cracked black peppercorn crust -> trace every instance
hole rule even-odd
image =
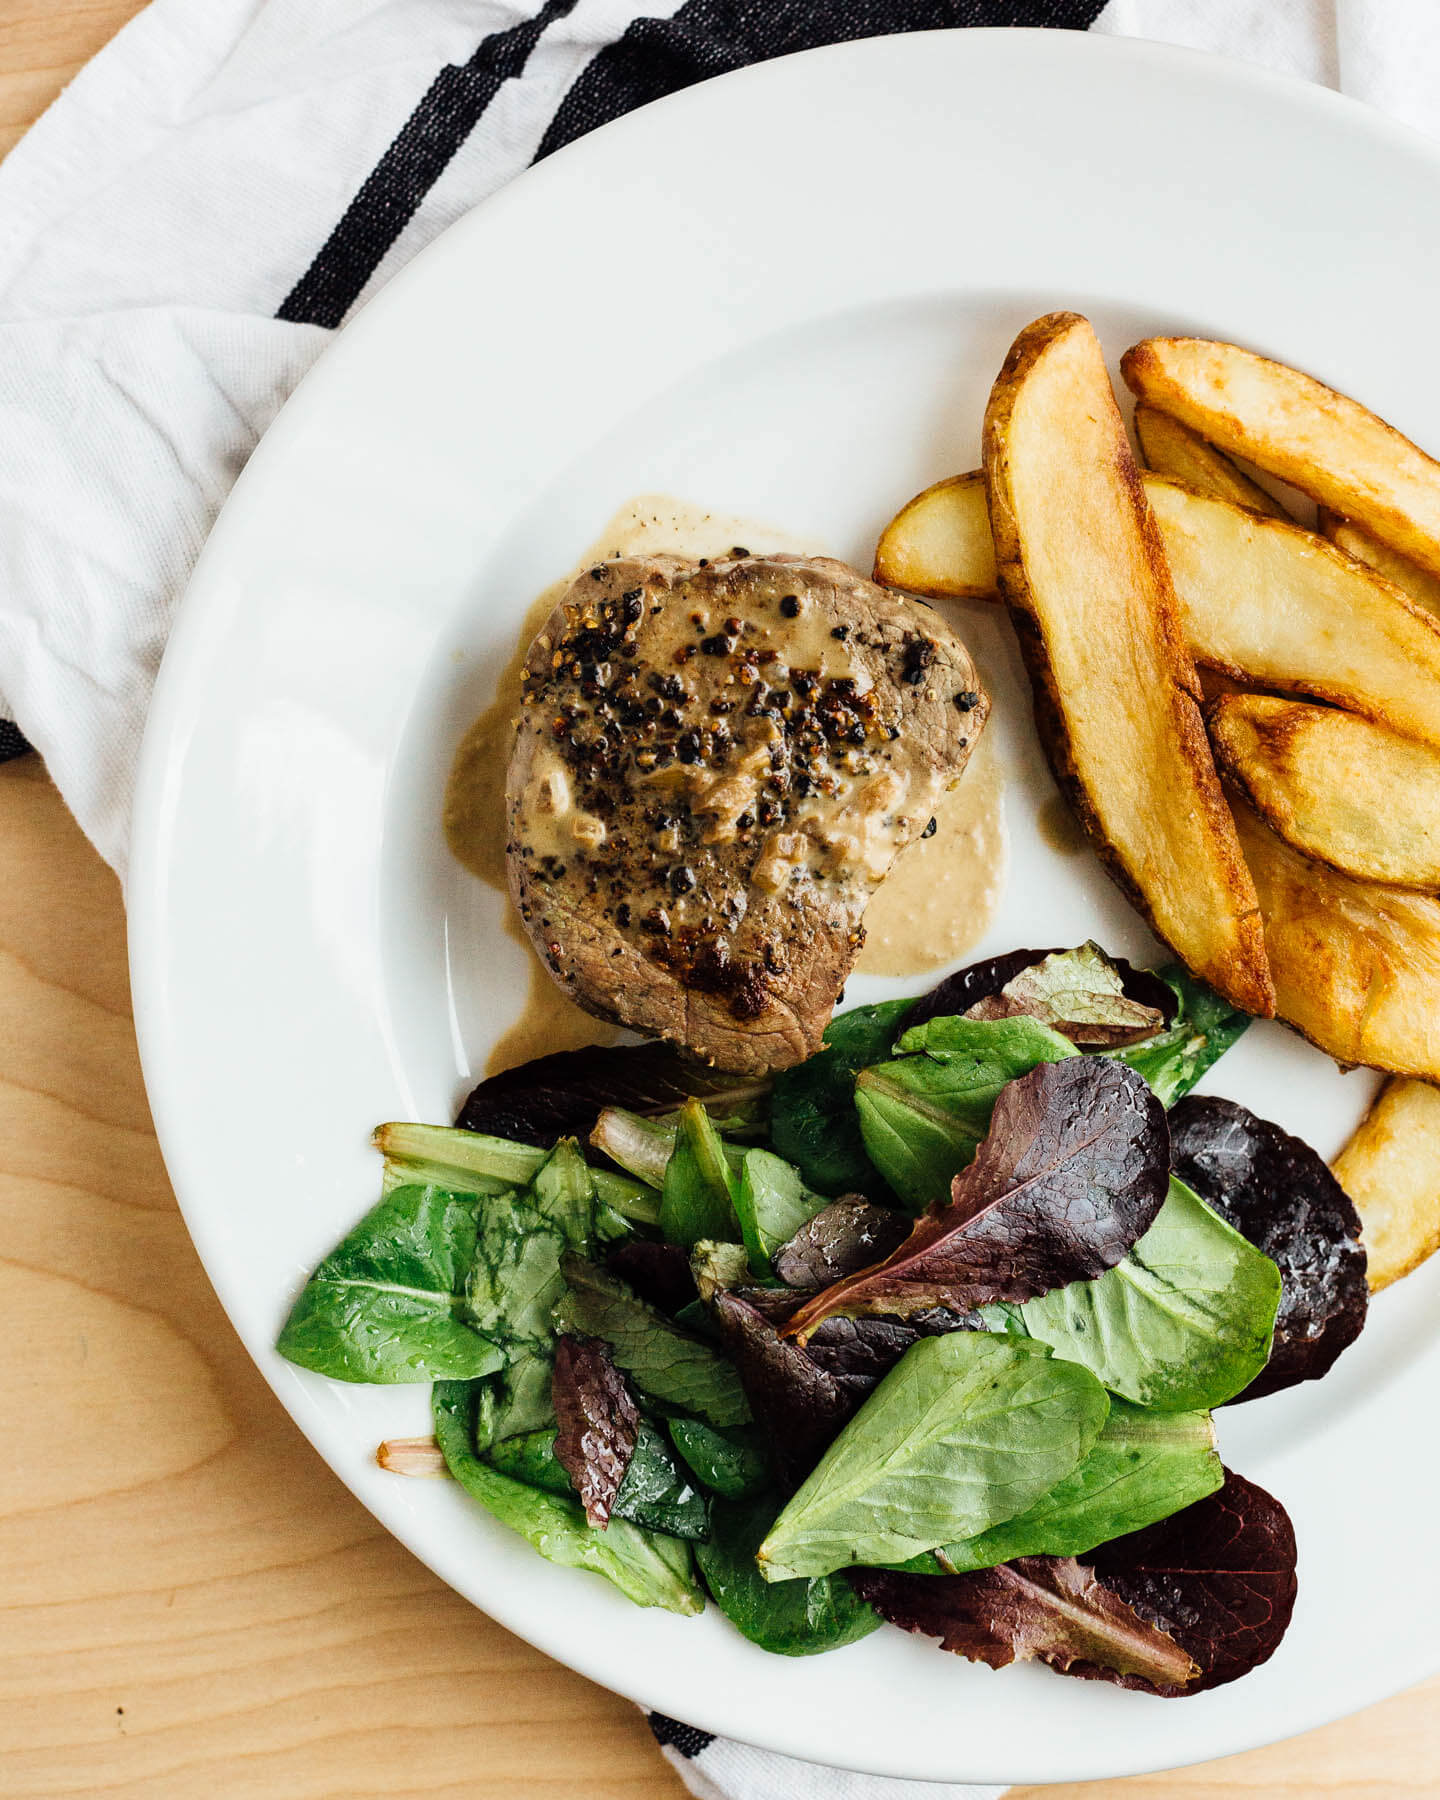
[[[989,709],[965,646],[934,614],[832,560],[740,555],[700,565],[664,555],[600,563],[574,582],[529,650],[520,718],[507,778],[507,858],[512,893],[530,936],[558,982],[591,1012],[677,1043],[719,1067],[750,1072],[787,1066],[814,1052],[863,938],[863,908],[901,850],[926,831],[941,795],[959,779]]]

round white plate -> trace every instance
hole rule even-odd
[[[635,1608],[597,1579],[547,1565],[449,1486],[384,1476],[371,1461],[377,1440],[426,1428],[425,1392],[336,1385],[283,1364],[270,1346],[302,1276],[378,1195],[369,1128],[388,1117],[445,1121],[523,995],[521,956],[499,930],[498,899],[449,861],[438,824],[444,772],[463,725],[489,697],[524,608],[632,494],[658,490],[774,522],[866,567],[879,526],[920,484],[976,463],[983,398],[1015,330],[1039,312],[1073,306],[1093,316],[1112,355],[1147,332],[1200,330],[1273,352],[1360,396],[1424,443],[1440,444],[1440,362],[1430,353],[1440,280],[1440,151],[1329,93],[1182,51],[1082,34],[998,30],[889,38],[806,54],[707,83],[608,127],[543,164],[448,232],[341,334],[254,456],[206,549],[166,656],[145,742],[130,899],[137,1024],[158,1131],[191,1232],[230,1317],[275,1390],[323,1456],[383,1522],[444,1578],[503,1623],[588,1675],[680,1719],[805,1757],[901,1776],[1039,1781],[1110,1776],[1218,1756],[1311,1727],[1434,1672],[1440,1561],[1432,1528],[1440,1268],[1427,1268],[1379,1300],[1369,1330],[1326,1381],[1222,1415],[1223,1452],[1291,1508],[1301,1549],[1301,1595],[1290,1634],[1274,1660],[1236,1686],[1172,1703],[1017,1666],[996,1675],[892,1630],[831,1656],[779,1661],[744,1642],[714,1610],[692,1622]],[[1094,937],[1132,957],[1155,948],[1091,859],[1047,850],[1034,820],[1049,792],[1005,622],[977,605],[957,615],[995,692],[1013,860],[1002,917],[975,953]],[[1372,1091],[1275,1026],[1256,1026],[1210,1082],[1334,1152]]]

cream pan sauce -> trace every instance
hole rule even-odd
[[[1007,858],[1003,816],[1003,778],[991,735],[983,733],[959,782],[937,807],[935,834],[915,841],[898,856],[891,872],[868,905],[863,919],[867,938],[856,964],[856,973],[900,977],[924,973],[956,959],[985,933],[995,916],[1003,891]]]

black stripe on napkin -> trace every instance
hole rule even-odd
[[[20,757],[30,751],[32,747],[17,725],[8,720],[0,719],[0,763]]]
[[[836,0],[828,5],[806,0],[689,0],[671,18],[637,17],[621,38],[594,57],[562,101],[537,153],[537,160],[599,125],[690,84],[760,61],[816,46],[925,29],[949,27],[1026,26],[1086,30],[1103,9],[1104,0]]]
[[[444,67],[364,183],[307,270],[283,302],[275,316],[283,321],[337,328],[391,246],[507,80],[519,75],[546,26],[571,11],[578,0],[548,0],[534,16],[507,30],[489,35],[466,64]]]
[[[714,1734],[685,1724],[657,1712],[651,1712],[647,1715],[650,1728],[658,1744],[664,1747],[672,1747],[685,1759],[692,1759],[714,1741]]]

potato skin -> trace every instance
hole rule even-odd
[[[1348,555],[1372,568],[1396,586],[1409,598],[1432,613],[1440,614],[1440,580],[1411,560],[1350,521],[1322,506],[1318,509],[1317,528],[1319,533]]]
[[[1186,644],[1158,527],[1150,510],[1093,332],[1081,314],[1059,312],[1033,322],[1016,339],[992,390],[983,428],[984,463],[998,575],[1031,680],[1037,729],[1056,779],[1109,871],[1162,939],[1234,1004],[1259,1016],[1272,1016],[1274,1001],[1257,901],[1215,770],[1200,711],[1201,687]],[[1086,767],[1076,747],[1076,727],[1086,706],[1110,706],[1113,694],[1066,694],[1046,631],[1064,630],[1064,596],[1037,595],[1027,564],[1026,524],[1017,516],[1014,466],[1016,407],[1040,363],[1059,347],[1087,363],[1085,405],[1096,407],[1096,460],[1084,475],[1110,510],[1114,539],[1096,546],[1103,557],[1116,550],[1117,594],[1131,577],[1145,595],[1123,615],[1093,625],[1117,631],[1142,674],[1125,689],[1120,704],[1139,705],[1152,714],[1143,725],[1156,742],[1174,744],[1180,791],[1160,791],[1158,773],[1118,767],[1116,757],[1097,753]],[[1164,854],[1144,868],[1115,841],[1102,813],[1107,801],[1117,818],[1133,800],[1158,824],[1157,837],[1186,809],[1190,865]],[[1052,420],[1038,442],[1075,467],[1069,438],[1073,417]],[[1198,878],[1208,899],[1201,909],[1187,891]],[[1090,532],[1089,508],[1074,508],[1081,532]]]

